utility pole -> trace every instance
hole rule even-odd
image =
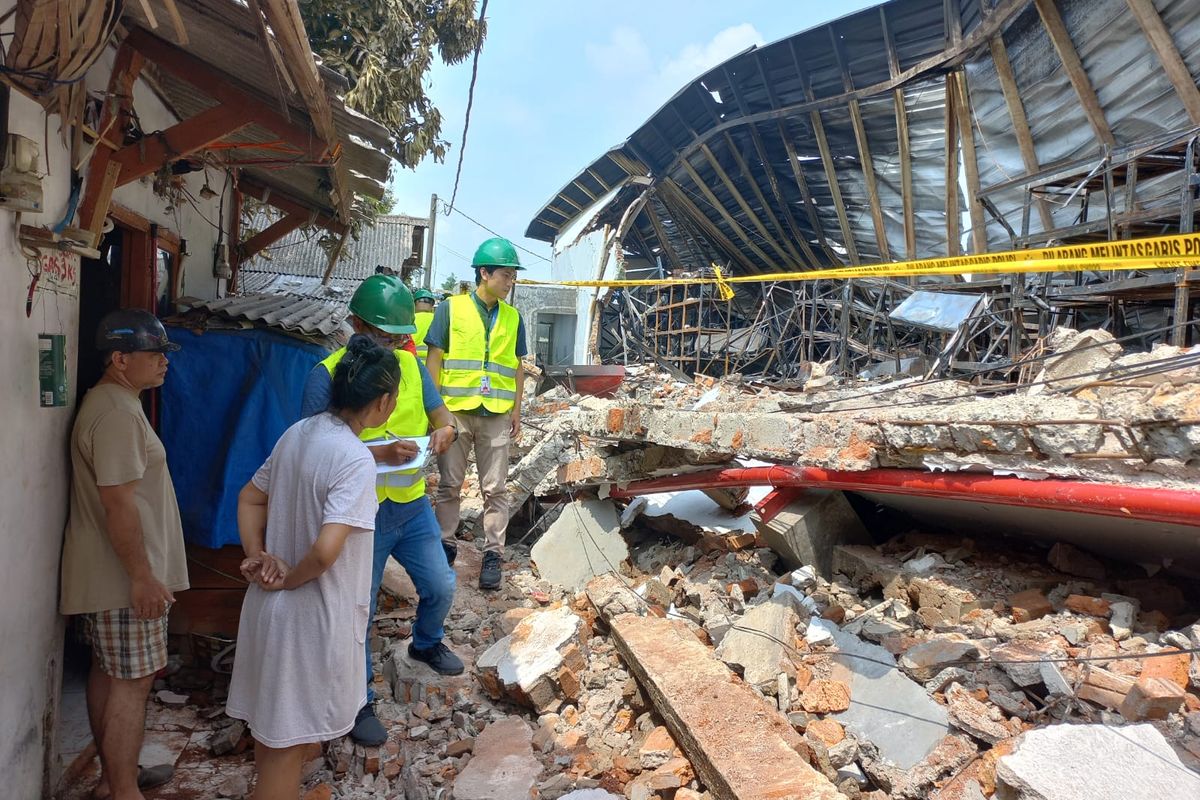
[[[435,193],[431,195],[431,200],[429,218],[429,225],[427,233],[428,244],[425,262],[424,277],[424,288],[431,289],[432,278],[434,259],[434,250],[436,226],[438,197]]]

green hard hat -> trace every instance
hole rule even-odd
[[[436,297],[433,292],[425,288],[419,288],[413,294],[413,299],[418,302],[423,301],[432,303],[436,302]]]
[[[416,332],[414,299],[411,292],[398,277],[376,273],[365,279],[354,293],[349,305],[350,312],[364,322],[387,333],[394,334],[411,334]]]
[[[475,252],[472,263],[473,268],[490,267],[512,268],[518,270],[524,269],[520,264],[516,249],[510,241],[499,237],[495,237],[484,241]]]

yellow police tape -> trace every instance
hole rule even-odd
[[[728,300],[733,296],[732,284],[769,282],[964,274],[992,274],[1127,270],[1155,270],[1200,267],[1200,232],[1140,239],[908,261],[794,272],[727,276],[714,264],[715,277],[655,279],[626,279],[591,281],[545,281],[521,279],[520,284],[577,287],[617,288],[626,287],[716,284],[722,298]]]

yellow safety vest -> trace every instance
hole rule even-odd
[[[450,329],[449,351],[444,354],[441,373],[441,392],[447,408],[453,412],[469,411],[482,407],[493,413],[502,414],[510,411],[515,405],[519,359],[515,356],[520,317],[516,309],[499,300],[494,325],[488,335],[474,297],[467,294],[449,297]]]
[[[425,342],[425,338],[434,317],[434,313],[422,311],[415,314],[415,325],[417,330],[411,337],[415,346],[418,358],[425,364],[427,358],[428,349]]]
[[[380,427],[363,429],[359,438],[365,441],[380,439],[387,435],[402,438],[425,437],[429,431],[429,420],[425,411],[420,370],[417,360],[411,353],[403,350],[394,350],[401,369],[401,378],[396,406],[386,423]],[[406,503],[416,500],[425,495],[425,483],[421,470],[417,469],[392,472],[377,476],[376,491],[378,502],[389,500],[396,503]],[[332,376],[336,366],[347,352],[344,347],[333,353],[321,362]]]

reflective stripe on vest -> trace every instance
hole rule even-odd
[[[382,438],[388,435],[401,438],[413,438],[428,435],[429,421],[425,411],[420,370],[416,357],[407,351],[395,350],[395,354],[401,368],[401,379],[395,409],[383,427],[364,429],[359,438],[366,441]],[[397,503],[409,503],[425,495],[425,482],[420,468],[377,475],[376,493],[379,503],[388,500]],[[345,354],[345,348],[340,348],[321,362],[332,377],[335,368]]]
[[[432,322],[434,316],[433,312],[427,312],[423,311],[415,313],[414,323],[416,327],[416,332],[412,335],[412,339],[416,348],[418,358],[424,363],[427,358],[428,349],[425,342],[425,338]]]
[[[501,301],[496,312],[496,320],[488,336],[475,298],[469,295],[457,295],[448,299],[450,319],[449,350],[444,355],[441,374],[442,395],[449,410],[457,412],[473,410],[481,406],[493,413],[502,414],[511,410],[516,401],[519,360],[515,354],[520,318],[515,308]],[[481,386],[486,375],[491,390],[485,394]]]

